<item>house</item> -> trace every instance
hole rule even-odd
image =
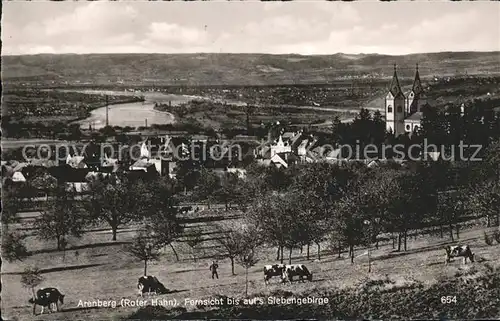
[[[289,145],[288,140],[286,144],[283,140],[282,135],[280,135],[278,139],[275,143],[270,146],[270,156],[272,157],[277,154],[284,153],[291,153],[292,151],[291,145]]]
[[[242,179],[246,178],[246,170],[241,168],[231,167],[232,168],[227,168],[227,172],[236,174],[238,178]]]
[[[289,165],[288,164],[280,155],[281,154],[276,154],[269,159],[260,159],[256,162],[260,165],[268,167],[269,166],[274,166],[278,168],[288,168]]]
[[[65,185],[65,190],[68,192],[78,193],[79,194],[88,192],[90,190],[90,186],[89,183],[85,182],[66,182]]]
[[[341,159],[342,155],[341,150],[341,148],[337,148],[330,151],[325,154],[325,159],[328,160],[334,160]]]
[[[55,178],[56,178],[59,183],[68,182],[87,182],[86,177],[90,170],[89,168],[76,168],[72,167],[68,164],[60,166],[48,168],[48,173]]]
[[[104,178],[108,177],[112,174],[108,173],[101,172],[97,172],[91,171],[93,172],[88,172],[86,176],[85,175],[85,180],[89,181],[100,180]]]
[[[26,178],[24,176],[21,171],[16,171],[18,172],[14,172],[12,176],[12,181],[15,182],[26,182]]]
[[[104,154],[104,157],[101,162],[101,167],[113,167],[118,163],[118,159],[116,158],[111,158],[106,155],[108,154]]]
[[[87,164],[84,162],[85,158],[84,156],[72,156],[68,154],[67,158],[66,159],[66,164],[73,168],[88,168]]]
[[[166,166],[163,167],[164,171],[161,175],[168,175],[169,178],[174,179],[175,179],[176,175],[176,173],[177,163],[173,161],[166,161]]]
[[[31,166],[38,166],[47,168],[54,167],[58,166],[57,161],[48,159],[31,159],[30,158],[29,163]]]
[[[139,160],[138,160],[129,167],[129,171],[142,171],[148,173],[155,173],[153,172],[159,173],[156,168],[155,163],[152,162],[148,159],[141,159]]]

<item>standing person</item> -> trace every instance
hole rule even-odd
[[[217,271],[218,267],[217,261],[213,261],[213,262],[210,266],[210,270],[212,273],[212,279],[214,279],[214,275],[218,280],[218,275]]]

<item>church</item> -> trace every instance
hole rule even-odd
[[[403,94],[398,78],[396,65],[394,65],[394,72],[389,91],[385,98],[385,108],[386,130],[397,136],[407,133],[411,134],[416,131],[421,127],[422,109],[424,106],[428,105],[427,100],[422,87],[417,64],[416,69],[415,76],[412,88],[409,92]]]

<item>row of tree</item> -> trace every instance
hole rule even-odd
[[[280,170],[266,169],[250,173],[242,188],[241,201],[247,204],[250,223],[258,229],[264,243],[278,247],[277,257],[283,262],[283,249],[288,249],[290,260],[292,249],[317,243],[318,249],[324,240],[330,240],[331,246],[340,252],[347,248],[353,261],[354,247],[377,241],[376,235],[387,232],[396,237],[398,250],[407,250],[408,235],[432,227],[437,227],[442,237],[447,230],[451,238],[459,237],[461,224],[469,219],[485,217],[488,225],[499,225],[500,170],[499,165],[500,143],[496,142],[489,147],[482,162],[474,163],[421,162],[410,168],[397,168],[390,165],[372,169],[356,163],[343,167],[326,163],[317,163],[303,167]],[[245,199],[244,193],[252,196]]]
[[[448,230],[450,237],[459,236],[460,223],[471,218],[486,217],[488,225],[499,224],[500,188],[500,142],[496,142],[487,147],[483,162],[453,162],[435,161],[415,163],[408,167],[382,165],[374,169],[355,162],[343,166],[325,163],[292,166],[286,169],[254,166],[249,167],[245,179],[229,173],[220,176],[206,168],[193,172],[194,185],[191,193],[185,195],[174,180],[158,177],[147,180],[134,180],[122,175],[113,175],[92,181],[87,194],[77,195],[61,186],[55,186],[34,225],[40,238],[55,241],[59,250],[65,249],[69,236],[80,237],[87,227],[105,224],[112,230],[112,239],[116,241],[118,228],[133,223],[140,223],[143,227],[139,238],[149,240],[138,244],[137,249],[153,249],[172,245],[183,233],[183,225],[179,215],[179,198],[191,197],[211,203],[233,204],[246,211],[247,226],[259,236],[259,243],[277,247],[277,258],[283,261],[284,248],[290,252],[294,249],[315,244],[320,247],[326,239],[339,253],[347,248],[353,261],[355,247],[376,241],[376,235],[385,232],[396,236],[398,250],[407,249],[407,240],[409,232],[437,225],[442,235]],[[4,187],[2,201],[2,225],[6,228],[17,219],[17,213],[27,206],[28,200],[18,196],[17,186]],[[222,236],[218,242],[232,260],[240,253],[238,243],[242,238],[236,226],[219,228]],[[9,254],[5,258],[18,259],[28,254],[22,245],[22,236],[5,230],[4,248]]]
[[[463,115],[459,105],[448,104],[444,110],[429,106],[422,107],[422,128],[411,135],[403,135],[398,137],[386,132],[385,123],[380,112],[376,111],[372,114],[363,108],[351,123],[342,123],[339,117],[333,119],[330,138],[331,142],[341,145],[364,146],[371,144],[378,146],[385,144],[401,144],[405,145],[416,144],[422,145],[425,138],[428,145],[444,146],[448,148],[459,145],[461,141],[465,144],[487,146],[493,141],[500,138],[500,113],[491,108],[487,108],[482,104],[473,104],[465,108]]]

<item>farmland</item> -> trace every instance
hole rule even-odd
[[[385,288],[393,288],[395,295],[391,300],[397,302],[397,292],[411,285],[438,288],[446,280],[451,280],[462,274],[474,279],[486,274],[489,265],[499,267],[500,245],[487,246],[482,239],[482,227],[473,225],[462,232],[460,240],[469,244],[479,259],[477,263],[465,266],[458,260],[448,266],[444,265],[444,245],[449,244],[449,240],[429,235],[410,241],[408,252],[394,252],[390,242],[383,244],[372,252],[373,273],[367,274],[366,249],[360,248],[356,252],[355,264],[351,264],[344,252],[340,257],[325,247],[321,260],[316,260],[316,249],[311,247],[311,258],[307,261],[305,251],[294,250],[292,257],[293,263],[305,263],[314,274],[314,280],[310,283],[283,285],[276,282],[266,287],[263,282],[262,265],[275,262],[275,249],[263,248],[260,252],[261,262],[249,271],[249,296],[265,297],[290,292],[297,297],[308,296],[337,298],[331,296],[331,291],[350,291],[369,280],[386,280]],[[20,287],[20,274],[26,266],[36,265],[42,268],[45,281],[41,286],[57,286],[66,296],[63,312],[56,314],[58,320],[72,320],[85,318],[102,319],[126,318],[138,309],[133,307],[101,308],[78,308],[78,300],[106,300],[137,299],[136,279],[142,275],[142,264],[135,261],[123,250],[125,243],[130,241],[137,226],[128,226],[120,229],[118,241],[110,242],[111,232],[105,228],[95,228],[87,231],[82,239],[69,241],[71,245],[65,253],[53,250],[53,244],[41,243],[32,237],[28,238],[29,247],[35,254],[23,263],[4,264],[2,277],[4,286],[3,305],[3,314],[13,320],[24,320],[31,317],[31,305],[27,302],[29,291]],[[185,317],[202,317],[204,309],[189,305],[184,306],[184,299],[203,299],[221,296],[241,299],[244,295],[244,270],[236,265],[236,275],[232,277],[229,261],[220,259],[220,280],[211,280],[208,268],[214,244],[210,240],[214,236],[208,223],[189,223],[185,233],[199,225],[205,231],[201,257],[194,263],[187,246],[181,241],[174,244],[180,257],[178,263],[170,249],[166,249],[163,258],[149,267],[149,273],[158,277],[171,292],[158,298],[176,299],[186,311],[179,309],[168,312],[160,307],[143,311],[142,317],[162,318],[166,315],[176,316],[183,311]],[[389,312],[400,317],[406,315],[404,310],[398,311],[396,307],[384,312],[384,297],[376,294],[362,305],[358,303],[345,301],[338,307],[338,316],[346,315],[353,316],[349,311],[366,317],[378,310],[389,318]],[[439,301],[441,296],[458,294],[458,306],[464,306],[469,298],[459,289],[467,285],[457,285],[445,293],[433,292],[434,297],[418,297],[418,293],[413,295],[419,300],[426,300],[427,304],[446,315],[453,316],[454,304],[446,306]],[[322,316],[322,307],[298,311],[292,306],[258,306],[259,313],[283,313],[292,316],[293,311],[309,317]],[[206,210],[200,214],[204,217],[224,216],[229,217],[239,213],[220,211]],[[237,316],[224,310],[218,313],[208,315],[226,317]],[[250,317],[265,317],[266,314],[253,314],[247,309],[240,307]],[[51,320],[54,316],[42,315],[33,319],[37,320]],[[437,317],[422,310],[420,317]],[[482,315],[471,311],[469,317]]]

